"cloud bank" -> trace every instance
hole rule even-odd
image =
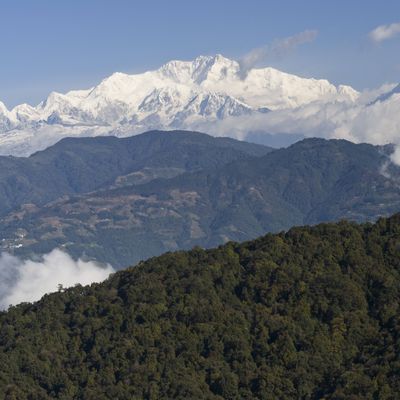
[[[396,23],[394,23],[386,25],[381,25],[377,27],[369,33],[369,37],[371,41],[375,43],[379,43],[381,42],[392,38],[399,34],[400,34],[400,22]]]
[[[240,70],[240,78],[245,79],[249,71],[260,63],[271,57],[283,56],[293,50],[298,46],[305,43],[314,41],[318,33],[316,30],[306,30],[295,35],[274,41],[271,45],[267,45],[262,47],[253,49],[245,55],[239,60]]]
[[[75,261],[67,254],[60,250],[56,249],[44,256],[41,261],[23,260],[6,253],[1,254],[0,259],[0,309],[6,309],[10,304],[14,305],[24,302],[31,302],[39,300],[44,294],[57,291],[59,283],[65,288],[73,286],[78,283],[85,285],[105,280],[114,270],[110,265],[104,266],[92,261],[86,262],[81,260]]]
[[[306,137],[319,137],[327,139],[345,139],[357,143],[365,142],[377,145],[392,143],[399,147],[392,157],[392,161],[400,165],[400,93],[393,90],[394,85],[385,85],[378,90],[363,93],[355,101],[340,101],[336,99],[332,101],[315,101],[295,108],[276,110],[266,113],[230,117],[210,124],[200,124],[194,127],[195,130],[210,132],[217,136],[229,136],[243,140],[247,140],[256,134],[259,142],[263,134],[269,135],[295,137],[301,136]],[[384,99],[375,101],[377,98]],[[391,96],[386,96],[387,92]]]

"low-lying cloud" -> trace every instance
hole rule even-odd
[[[400,34],[400,22],[396,23],[394,23],[385,25],[381,25],[372,30],[369,34],[369,37],[372,42],[377,43],[390,39]]]
[[[318,32],[315,30],[307,30],[286,38],[276,40],[272,44],[253,49],[245,55],[239,60],[240,70],[240,75],[241,79],[245,79],[250,70],[255,67],[260,63],[272,57],[281,57],[290,52],[300,45],[308,42],[312,42],[317,36]]]
[[[109,265],[105,266],[92,261],[74,260],[66,253],[60,250],[56,249],[48,254],[43,256],[40,261],[22,260],[7,253],[0,254],[0,309],[6,309],[10,305],[14,305],[24,302],[31,302],[39,300],[44,294],[57,291],[60,284],[65,288],[73,286],[78,283],[84,285],[105,280],[115,270]]]
[[[257,132],[259,140],[263,131],[269,135],[301,135],[305,137],[319,137],[327,139],[345,139],[357,143],[365,142],[377,145],[382,145],[390,143],[400,146],[400,94],[396,93],[383,101],[372,101],[377,97],[393,89],[393,85],[386,85],[379,90],[361,94],[360,98],[353,102],[349,101],[316,101],[294,108],[275,110],[270,112],[226,118],[209,124],[205,123],[194,128],[201,131],[209,131],[218,136],[231,136],[245,141],[253,132]],[[392,161],[400,166],[400,147],[392,156]]]

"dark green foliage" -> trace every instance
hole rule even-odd
[[[306,139],[287,148],[274,151],[260,157],[250,157],[208,169],[185,173],[166,179],[154,179],[142,184],[125,184],[118,187],[110,187],[80,196],[74,196],[40,208],[0,219],[0,237],[9,239],[0,244],[7,251],[13,251],[13,246],[21,244],[14,252],[23,257],[64,245],[73,256],[85,255],[120,268],[172,250],[187,249],[197,245],[207,248],[217,246],[230,240],[237,241],[249,240],[269,232],[278,232],[293,226],[346,219],[359,222],[370,221],[400,211],[400,168],[389,162],[390,147],[381,147],[364,144],[356,144],[343,140]],[[28,235],[22,240],[16,235],[17,229],[24,229]]]
[[[0,315],[0,392],[5,399],[242,399],[399,399],[400,389],[400,214],[388,219],[381,219],[375,224],[360,225],[344,222],[292,229],[288,233],[273,234],[242,244],[229,243],[214,250],[196,248],[189,252],[169,253],[115,274],[106,282],[88,287],[77,287],[45,297],[37,303],[17,306]]]
[[[112,184],[118,176],[146,169],[155,170],[161,176],[166,175],[163,169],[168,168],[167,175],[171,175],[171,168],[175,171],[174,175],[188,171],[195,171],[206,167],[216,168],[226,163],[251,156],[260,156],[272,151],[269,147],[243,142],[227,138],[214,138],[205,134],[194,132],[170,131],[171,132],[154,131],[139,135],[121,139],[114,137],[76,138],[66,138],[45,150],[26,158],[0,156],[0,215],[15,209],[24,204],[31,203],[42,205],[65,194],[84,193]]]

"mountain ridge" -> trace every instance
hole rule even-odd
[[[227,159],[225,164],[213,165],[214,157],[209,155],[202,168],[176,172],[172,167],[177,166],[173,158],[163,158],[164,173],[158,171],[159,164],[150,164],[152,170],[143,168],[138,171],[117,177],[113,182],[89,193],[72,193],[36,208],[26,207],[3,215],[0,221],[0,249],[25,257],[47,253],[57,247],[63,248],[75,258],[83,257],[109,263],[118,268],[170,250],[187,249],[196,245],[212,247],[230,240],[239,241],[248,240],[268,232],[276,232],[297,225],[337,220],[344,218],[361,222],[392,214],[400,209],[400,168],[392,163],[390,157],[393,148],[354,143],[344,140],[329,140],[314,138],[301,141],[287,148],[271,151],[261,148],[267,154]],[[168,134],[160,132],[160,137],[168,141]],[[175,154],[176,144],[171,147]]]
[[[1,201],[0,214],[7,212],[25,203],[32,203],[42,205],[63,195],[89,192],[111,182],[119,176],[141,170],[146,167],[175,168],[175,174],[207,167],[215,167],[231,160],[243,157],[260,155],[272,150],[268,147],[234,140],[229,138],[215,138],[205,134],[194,132],[171,131],[167,132],[154,131],[126,138],[106,137],[84,138],[65,138],[45,150],[37,152],[26,158],[20,157],[0,156],[0,197]],[[161,168],[157,173],[162,173]]]

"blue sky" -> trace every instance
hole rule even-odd
[[[10,107],[22,102],[36,104],[52,90],[63,92],[73,88],[89,87],[114,71],[131,73],[156,68],[170,59],[192,59],[198,55],[220,53],[231,58],[239,58],[252,49],[309,29],[318,30],[316,41],[299,46],[296,50],[282,58],[265,60],[263,64],[274,66],[288,72],[330,80],[335,83],[351,84],[358,89],[378,87],[382,83],[400,81],[400,35],[373,45],[368,38],[368,33],[379,25],[400,22],[400,0],[375,1],[369,0],[302,1],[234,0],[170,1],[86,0],[0,0],[0,23],[1,51],[0,74],[0,100]]]

